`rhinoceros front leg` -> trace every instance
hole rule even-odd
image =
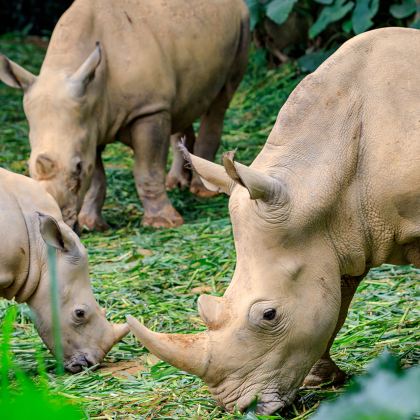
[[[336,336],[345,322],[350,304],[353,297],[360,282],[364,276],[355,277],[347,276],[343,276],[341,280],[341,304],[339,316],[337,324],[333,334],[322,357],[317,361],[305,379],[303,385],[309,387],[318,386],[322,384],[342,384],[346,378],[345,372],[340,369],[331,358],[330,354],[330,350]]]
[[[179,213],[174,209],[167,196],[165,186],[165,173],[170,135],[171,120],[168,114],[163,113],[140,119],[132,124],[131,131],[131,140],[135,158],[134,175],[138,194],[142,202],[144,210],[144,214],[142,222],[143,226],[162,227],[168,228],[178,226],[183,224],[183,219]]]
[[[95,167],[90,187],[84,199],[82,208],[79,214],[78,219],[79,226],[82,228],[84,227],[90,230],[104,231],[110,227],[103,218],[102,215],[102,209],[106,196],[106,177],[102,159],[102,153],[105,147],[98,147],[96,157]]]
[[[191,126],[182,133],[178,133],[171,136],[171,145],[173,153],[173,162],[170,170],[166,178],[166,189],[171,190],[177,188],[175,187],[184,188],[190,184],[191,172],[186,166],[187,163],[178,145],[181,140],[185,137],[185,145],[190,152],[193,152],[193,149],[195,141],[195,135],[193,127]]]

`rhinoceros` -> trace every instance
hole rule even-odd
[[[107,321],[104,313],[95,300],[89,280],[87,252],[77,236],[68,225],[63,222],[59,208],[54,199],[33,179],[7,171],[0,167],[0,229],[4,245],[0,250],[0,296],[9,300],[14,299],[19,303],[26,302],[32,310],[37,330],[47,347],[54,353],[55,349],[52,326],[50,288],[47,260],[47,244],[56,249],[56,258],[60,312],[60,320],[65,368],[71,372],[79,372],[82,368],[98,364],[114,344],[124,337],[129,331],[127,324],[112,324]]]
[[[232,153],[224,154],[222,167],[190,154],[191,163],[208,187],[231,194],[229,202],[237,259],[233,278],[223,297],[203,295],[198,300],[199,314],[209,329],[199,334],[185,335],[152,332],[134,318],[128,317],[130,327],[144,345],[159,357],[179,368],[202,377],[219,403],[229,410],[236,408],[243,410],[258,396],[257,411],[269,415],[291,402],[302,383],[312,385],[343,380],[344,374],[330,357],[330,348],[346,317],[349,305],[359,283],[370,268],[386,263],[420,265],[420,74],[420,31],[412,29],[388,28],[365,33],[348,41],[312,74],[307,76],[292,93],[281,110],[265,145],[250,167],[234,161]]]
[[[170,227],[182,224],[183,219],[170,203],[165,190],[165,169],[171,133],[191,133],[193,121],[202,116],[200,132],[194,147],[195,154],[212,160],[219,145],[225,111],[245,71],[249,39],[248,10],[243,0],[76,0],[55,26],[39,76],[35,76],[4,56],[0,56],[0,79],[8,85],[24,90],[24,110],[29,123],[31,148],[30,175],[40,181],[59,204],[66,223],[74,227],[80,210],[79,224],[101,230],[107,227],[100,213],[105,198],[106,182],[101,154],[106,145],[117,138],[134,149],[134,174],[137,190],[144,207],[143,224],[158,227]],[[171,172],[171,184],[182,183],[182,165],[176,165]],[[200,193],[199,177],[191,185],[193,191]]]

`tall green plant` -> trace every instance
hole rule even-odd
[[[62,420],[78,420],[84,417],[80,409],[72,404],[65,398],[49,390],[47,381],[41,381],[39,385],[35,384],[26,374],[16,367],[11,350],[11,341],[13,333],[13,327],[16,317],[16,305],[12,305],[7,311],[2,324],[2,341],[0,346],[1,352],[0,357],[1,363],[0,367],[1,373],[0,404],[0,411],[2,418],[9,420],[24,420],[32,418],[41,418],[47,420],[59,419]],[[38,364],[38,372],[41,378],[46,377],[45,366],[43,362]]]
[[[379,21],[375,24],[374,19],[381,11],[381,16],[387,16],[395,25],[416,27],[420,26],[420,21],[403,21],[406,19],[414,17],[415,13],[420,11],[420,6],[416,5],[416,0],[399,0],[388,6],[387,2],[377,0],[259,0],[247,0],[251,18],[251,29],[254,29],[266,16],[279,25],[283,24],[288,18],[293,10],[311,17],[312,22],[309,28],[308,36],[311,40],[321,34],[333,24],[339,22],[344,33],[359,34],[375,26],[379,26],[383,23]]]

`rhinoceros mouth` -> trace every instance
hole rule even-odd
[[[87,368],[95,365],[96,363],[92,360],[89,357],[86,353],[80,353],[73,356],[63,364],[66,370],[72,373],[76,373],[80,372],[85,368]]]

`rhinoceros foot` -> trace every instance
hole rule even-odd
[[[176,188],[184,189],[184,188],[188,187],[189,183],[190,183],[189,176],[188,172],[174,172],[171,170],[168,174],[166,178],[166,189],[170,191]]]
[[[214,197],[215,196],[219,194],[218,192],[208,190],[199,179],[194,179],[192,180],[190,188],[190,192],[199,197],[206,198]]]
[[[181,215],[170,205],[166,205],[161,209],[158,212],[146,211],[143,217],[142,224],[144,226],[148,226],[156,228],[171,228],[176,227],[182,225],[184,221]]]
[[[81,229],[85,228],[91,231],[97,231],[101,232],[105,231],[109,229],[109,225],[107,223],[103,218],[101,215],[94,214],[80,213],[78,217],[78,222]]]
[[[317,387],[323,385],[339,385],[343,384],[346,378],[346,373],[339,368],[332,359],[328,358],[329,359],[322,359],[318,360],[309,373],[306,377],[303,384],[304,387]]]

